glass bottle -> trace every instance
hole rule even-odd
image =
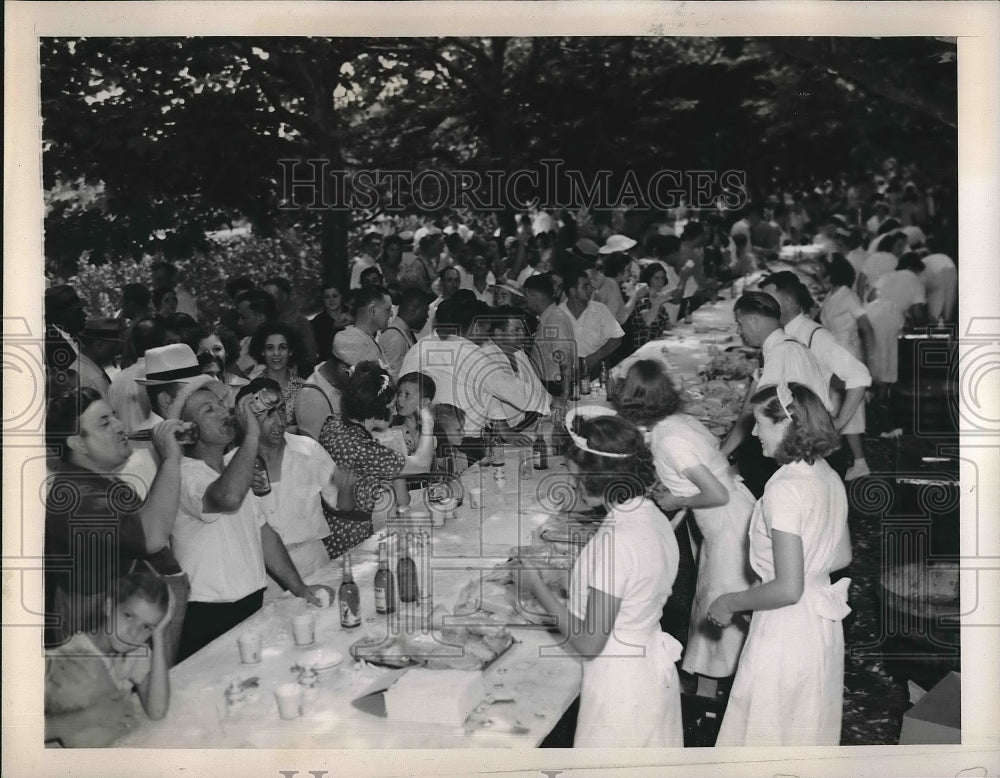
[[[360,594],[357,584],[354,582],[350,554],[345,554],[342,563],[343,574],[338,596],[340,609],[341,626],[348,629],[356,627],[361,623],[360,610]]]
[[[401,602],[414,602],[418,599],[419,591],[416,565],[412,557],[412,553],[409,543],[404,543],[397,564],[397,570],[399,586],[399,598]]]
[[[548,468],[548,450],[541,430],[539,430],[535,438],[532,449],[533,459],[533,468],[536,470],[544,470]],[[555,435],[555,426],[553,432]]]
[[[394,576],[389,566],[388,551],[384,540],[378,543],[378,568],[374,581],[374,591],[376,607],[376,612],[380,614],[386,614],[394,612],[396,608],[396,590]]]
[[[257,456],[255,460],[254,469],[254,479],[252,483],[252,488],[253,494],[260,497],[271,493],[271,486],[269,477],[263,457]]]

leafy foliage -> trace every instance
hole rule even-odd
[[[280,160],[326,159],[332,169],[454,169],[514,171],[554,157],[588,177],[607,170],[613,181],[661,169],[747,170],[751,191],[764,191],[775,181],[800,183],[866,169],[889,155],[952,175],[957,167],[955,42],[931,38],[410,38],[273,38],[45,38],[41,39],[44,176],[50,199],[45,228],[47,257],[71,267],[82,257],[97,265],[159,254],[181,260],[213,251],[205,233],[245,221],[266,238],[290,229],[316,235],[323,276],[344,281],[350,240],[378,211],[284,208]],[[505,230],[513,231],[513,208],[498,215]],[[89,199],[53,196],[69,189],[90,194]],[[403,192],[403,206],[414,212],[410,193]]]

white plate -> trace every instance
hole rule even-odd
[[[332,648],[319,648],[309,652],[309,653],[303,657],[302,666],[310,667],[317,672],[323,672],[334,668],[340,665],[344,658],[342,653]]]

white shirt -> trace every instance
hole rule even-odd
[[[325,519],[320,498],[334,508],[337,504],[337,489],[332,482],[336,467],[331,457],[317,441],[305,436],[285,433],[285,450],[282,458],[280,478],[271,480],[272,489],[270,494],[256,498],[268,524],[276,531],[287,547],[328,536],[331,530]],[[227,466],[236,453],[236,448],[225,456]]]
[[[857,357],[861,354],[861,345],[857,320],[862,316],[866,315],[864,308],[854,290],[843,286],[836,289],[826,297],[821,307],[820,320],[823,326],[829,330],[837,341]]]
[[[472,395],[472,390],[460,382],[457,369],[477,348],[475,344],[465,338],[452,336],[442,339],[435,333],[419,341],[405,356],[400,366],[400,374],[406,374],[410,372],[423,372],[435,382],[435,404],[443,403],[454,405],[463,409],[469,404],[468,397]]]
[[[868,368],[850,353],[845,347],[838,343],[832,333],[801,313],[784,326],[785,332],[808,347],[823,369],[829,374],[836,375],[844,384],[846,389],[871,386],[872,379]]]
[[[625,332],[606,306],[598,302],[590,301],[578,319],[574,317],[565,300],[560,307],[569,318],[572,324],[575,338],[577,343],[577,357],[583,358],[598,352],[611,338],[622,338]]]
[[[477,408],[474,414],[467,413],[467,417],[479,415],[489,419],[505,420],[512,426],[522,422],[526,412],[549,413],[550,398],[525,354],[519,351],[514,354],[517,369],[515,373],[508,358],[501,348],[491,340],[478,348],[479,355],[490,364],[483,381],[486,391],[481,396],[483,405]]]
[[[877,251],[869,256],[866,260],[861,271],[866,277],[869,287],[874,284],[876,280],[892,271],[896,270],[898,259],[895,255],[889,252]]]
[[[186,457],[181,461],[181,490],[178,514],[171,537],[171,547],[182,569],[189,575],[191,583],[190,601],[203,602],[234,602],[266,587],[267,581],[260,530],[267,521],[257,497],[249,491],[236,511],[232,513],[207,513],[203,511],[203,499],[207,488],[221,476],[203,461]]]
[[[758,388],[770,385],[795,382],[806,385],[820,398],[827,410],[833,410],[829,388],[829,374],[824,370],[810,350],[779,327],[768,336],[762,345],[763,364],[757,383]]]
[[[540,315],[532,349],[532,358],[538,365],[546,381],[552,381],[576,364],[576,339],[572,316],[560,306],[553,303]],[[557,365],[556,352],[560,352],[563,360]]]
[[[378,337],[378,344],[388,365],[393,378],[398,378],[400,365],[407,352],[416,343],[416,338],[408,324],[397,316],[391,321],[386,329]]]
[[[107,402],[120,420],[125,426],[127,435],[134,432],[138,427],[149,415],[151,411],[151,405],[145,387],[138,385],[134,379],[139,378],[145,378],[145,357],[140,357],[134,364],[121,370],[112,380],[106,396]]]

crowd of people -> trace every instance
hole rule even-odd
[[[904,326],[955,319],[957,284],[954,258],[933,250],[929,203],[911,184],[892,181],[868,200],[847,187],[839,200],[820,189],[803,204],[770,197],[736,215],[680,210],[627,235],[623,223],[581,226],[540,211],[524,216],[512,236],[442,220],[409,232],[364,234],[344,288],[328,284],[312,318],[301,306],[302,293],[283,278],[231,278],[225,287],[232,304],[215,322],[199,319],[198,303],[170,263],[156,263],[150,285],[128,284],[121,291],[121,310],[90,318],[76,289],[60,283],[46,289],[47,439],[52,451],[46,501],[46,710],[50,738],[68,746],[112,743],[124,724],[106,702],[135,687],[149,716],[163,716],[168,700],[167,671],[286,591],[318,603],[308,576],[374,534],[379,515],[409,502],[408,481],[439,469],[454,473],[483,458],[494,440],[529,445],[547,416],[563,434],[568,465],[584,501],[609,512],[575,569],[569,605],[556,602],[526,561],[520,582],[556,615],[572,646],[587,657],[577,737],[579,745],[678,745],[680,712],[676,669],[683,648],[657,626],[678,569],[673,529],[686,519],[697,527],[698,580],[681,670],[709,685],[736,674],[719,744],[836,744],[839,734],[846,584],[829,580],[851,560],[844,481],[865,476],[866,403],[883,403],[898,377],[895,341]],[[773,272],[735,302],[736,331],[763,359],[737,424],[722,442],[683,410],[683,399],[662,363],[635,361],[614,394],[614,410],[594,417],[570,410],[577,390],[729,288],[759,273],[789,245],[820,246],[829,292],[819,305],[795,272]],[[616,662],[622,641],[647,646],[643,662]],[[78,689],[80,663],[108,681]],[[611,555],[599,550],[615,532]],[[152,652],[132,656],[149,640]]]

